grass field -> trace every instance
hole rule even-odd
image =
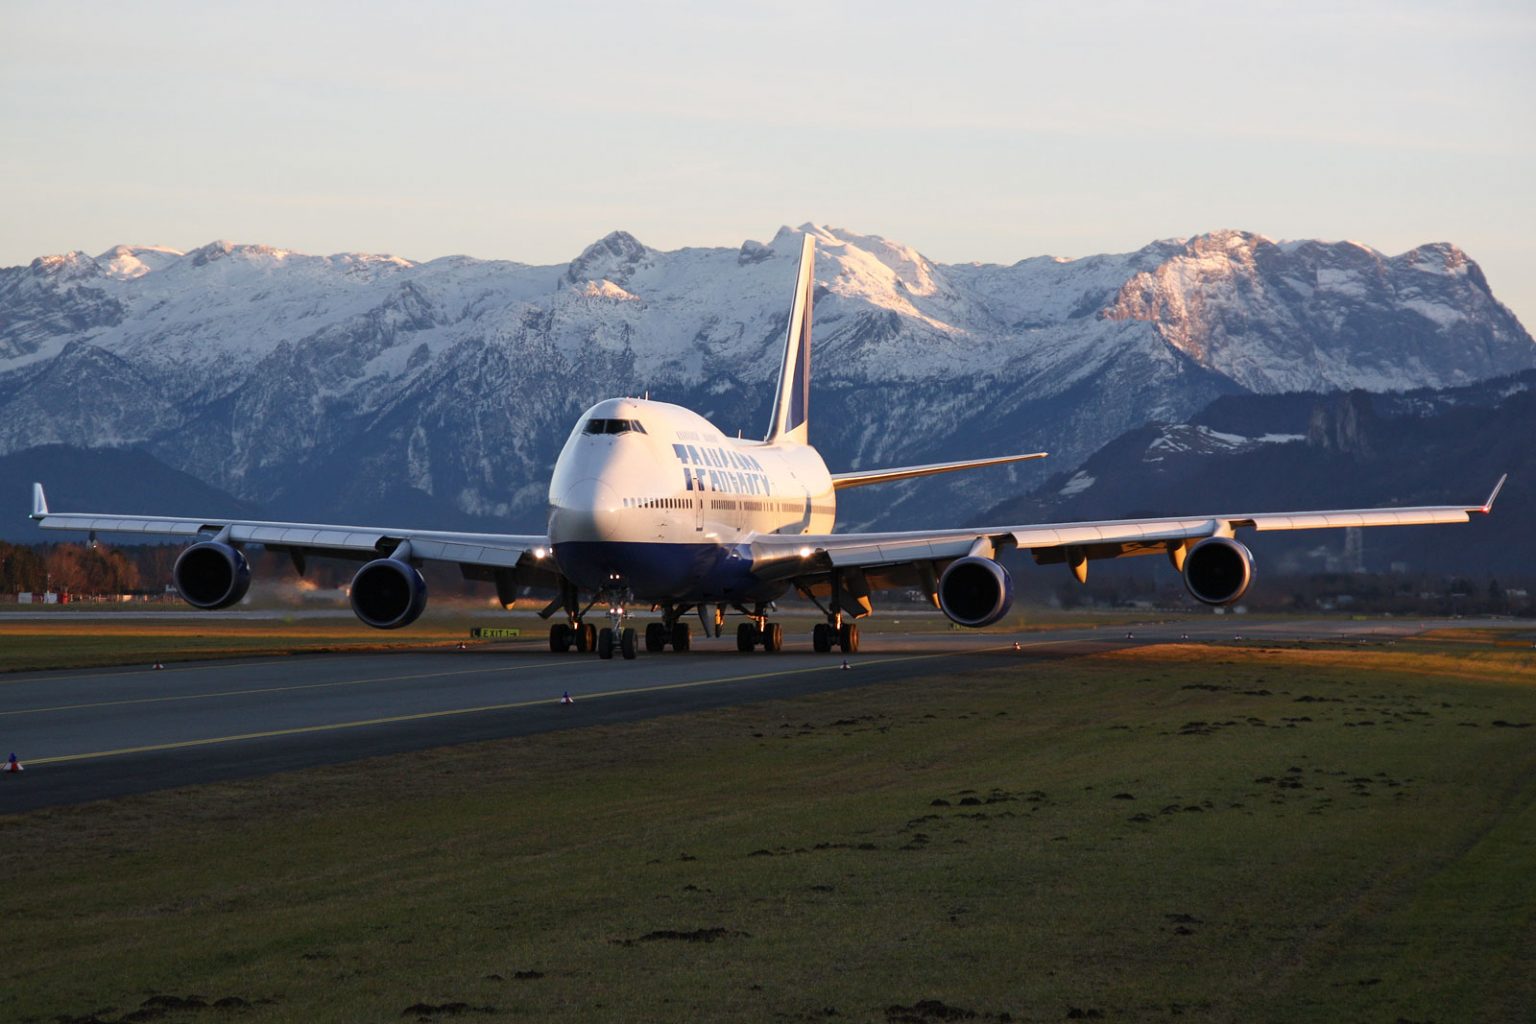
[[[71,668],[238,657],[442,646],[467,641],[471,619],[434,619],[408,631],[379,631],[365,626],[350,616],[344,618],[251,620],[178,617],[163,621],[82,619],[59,612],[48,621],[0,622],[0,672]],[[506,626],[505,620],[475,619],[472,624]]]
[[[1529,1021],[1536,1017],[1536,653],[1492,636],[1451,634],[1392,645],[1266,649],[1170,645],[1076,659],[1000,661],[994,670],[615,726],[584,729],[0,819],[8,863],[0,910],[9,946],[0,966],[0,1020],[359,1021],[443,1020],[697,1021]]]

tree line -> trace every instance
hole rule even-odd
[[[180,547],[176,545],[137,546],[125,548],[69,543],[59,544],[21,545],[0,541],[0,593],[13,594],[20,592],[42,593],[50,590],[57,593],[85,596],[120,594],[147,589],[159,591],[170,581],[172,568]]]

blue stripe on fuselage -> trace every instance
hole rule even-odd
[[[770,600],[782,594],[787,586],[781,582],[766,583],[751,575],[752,558],[749,545],[730,545],[647,542],[571,541],[553,544],[553,552],[563,574],[581,587],[597,589],[612,584],[615,573],[638,600],[714,601]]]

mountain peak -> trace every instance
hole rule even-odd
[[[615,230],[586,247],[580,255],[570,263],[564,277],[565,283],[573,285],[585,281],[608,280],[622,285],[630,273],[654,252],[625,230]]]

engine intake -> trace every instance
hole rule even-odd
[[[1183,573],[1186,588],[1196,600],[1209,605],[1228,605],[1240,599],[1251,584],[1253,577],[1253,559],[1249,550],[1242,544],[1230,538],[1210,537],[1194,545],[1186,555]]]
[[[421,615],[427,604],[427,585],[419,571],[405,562],[394,558],[371,561],[358,571],[351,584],[350,601],[355,614],[365,625],[380,629],[395,629],[411,624]]]
[[[242,552],[220,541],[204,541],[187,547],[178,557],[173,570],[173,581],[182,599],[194,607],[206,610],[222,609],[240,601],[248,592],[251,581],[250,567]]]
[[[989,558],[970,556],[951,562],[938,581],[938,597],[941,610],[952,621],[965,627],[978,628],[993,624],[1005,615],[1011,607],[1013,592],[1011,577],[999,563]]]

